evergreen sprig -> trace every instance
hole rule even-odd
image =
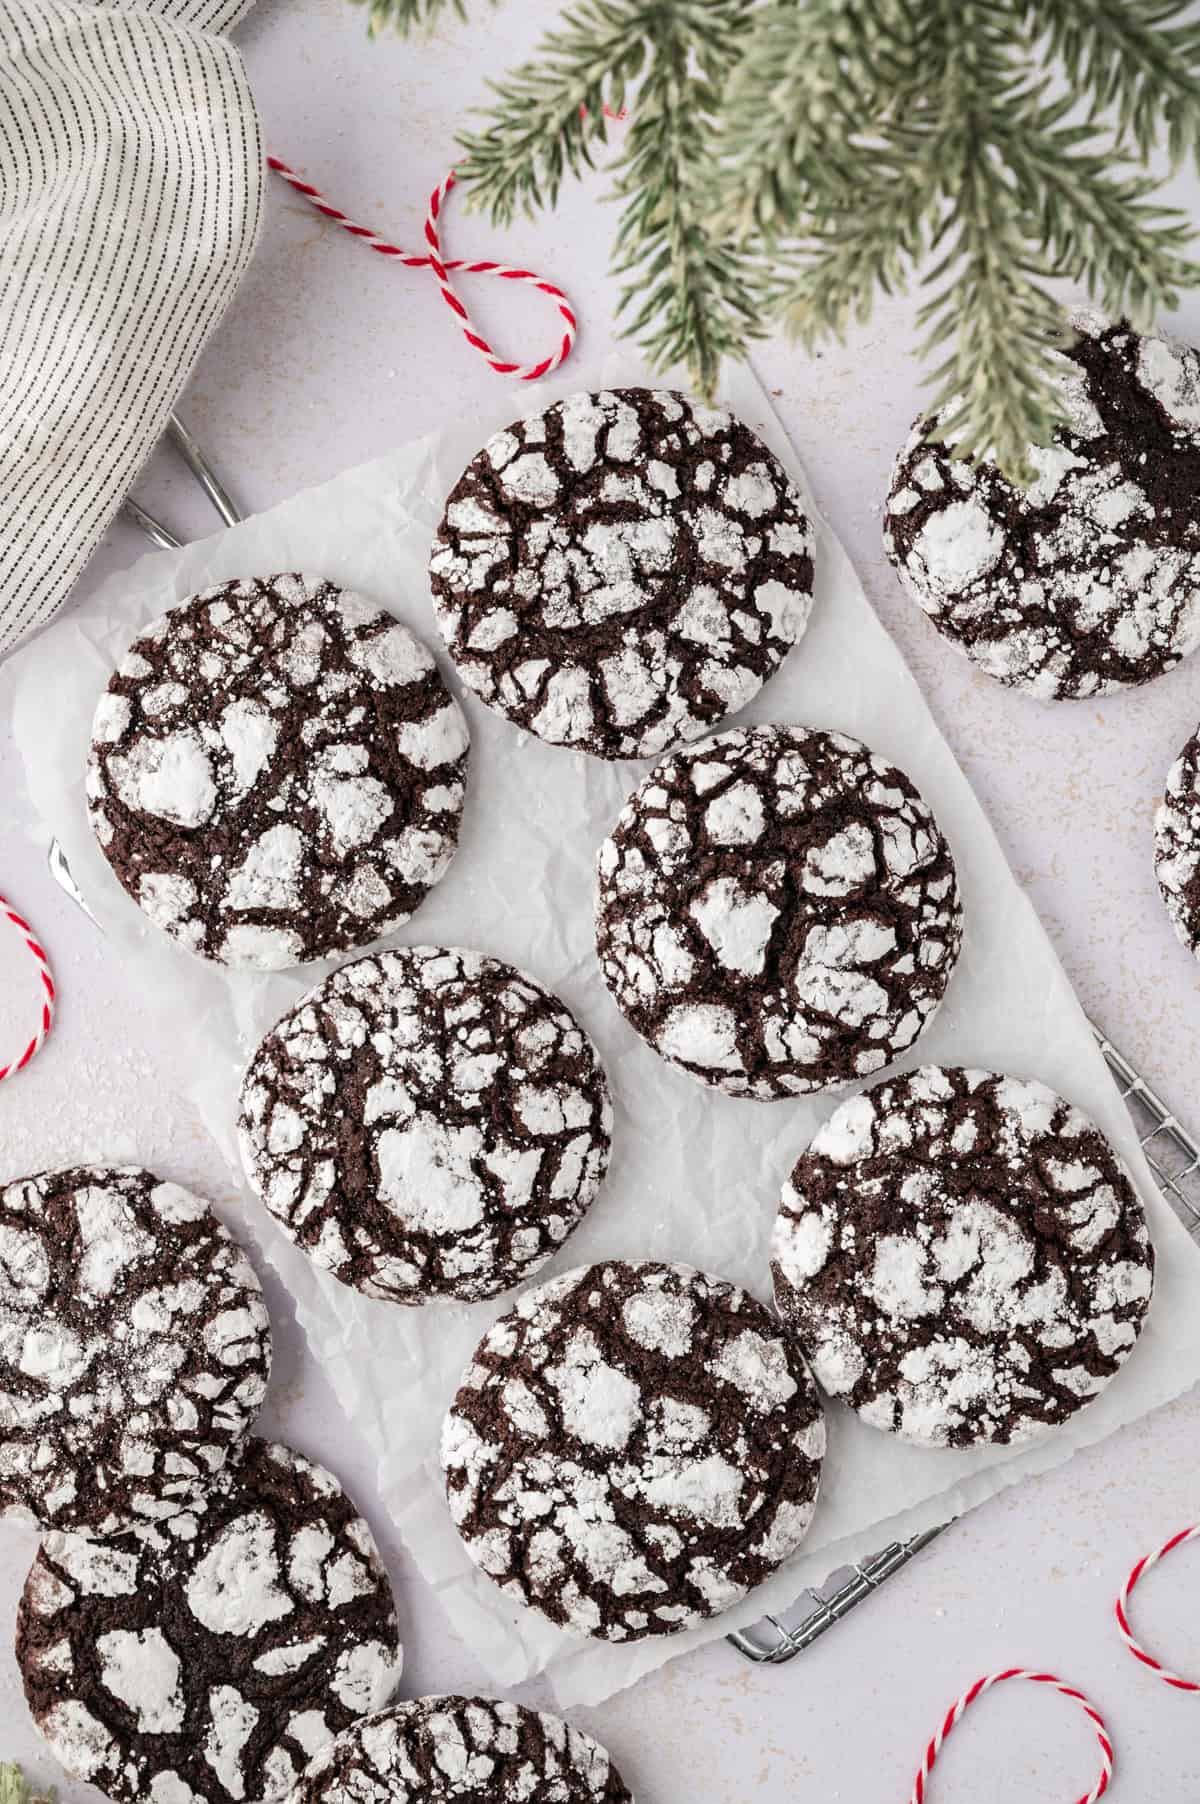
[[[12,1763],[0,1763],[0,1804],[55,1804],[55,1794],[53,1790],[46,1794],[35,1792],[18,1764]]]
[[[369,29],[372,35],[382,27],[394,28],[403,34],[422,28],[432,28],[449,14],[463,21],[467,16],[466,0],[355,0],[356,4],[365,5],[368,13]]]
[[[507,225],[517,210],[555,204],[564,176],[592,165],[594,149],[608,140],[608,117],[622,113],[634,82],[638,100],[614,169],[614,194],[624,202],[615,242],[615,271],[624,278],[620,304],[657,367],[684,360],[703,391],[713,391],[723,356],[740,354],[762,327],[762,275],[754,256],[736,246],[713,213],[721,88],[753,9],[753,0],[583,0],[544,41],[536,60],[516,70],[500,88],[485,131],[463,136],[467,177],[478,201],[498,224]]]
[[[1027,446],[1046,442],[1061,414],[1055,375],[1064,322],[1051,285],[1060,276],[1083,286],[1102,310],[1146,322],[1199,278],[1188,219],[1156,198],[1155,158],[1200,160],[1200,26],[1186,0],[579,0],[524,65],[501,83],[480,129],[464,135],[461,173],[497,224],[556,202],[564,179],[591,166],[609,134],[605,111],[631,107],[631,121],[615,165],[615,191],[623,206],[614,249],[628,325],[657,367],[684,360],[701,390],[711,394],[723,356],[744,354],[750,340],[779,319],[812,346],[867,318],[877,295],[917,284],[927,291],[919,316],[940,425],[968,456],[993,455],[1014,476],[1026,472]],[[402,27],[462,0],[371,0],[373,15]]]
[[[712,394],[724,356],[742,354],[748,341],[764,331],[763,275],[755,258],[733,242],[713,214],[715,170],[713,147],[718,129],[720,84],[751,9],[746,0],[726,0],[721,4],[658,6],[648,22],[648,57],[613,190],[625,203],[616,239],[616,271],[626,279],[619,303],[656,369],[686,362],[701,392]]]

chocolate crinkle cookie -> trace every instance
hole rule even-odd
[[[111,1799],[161,1804],[256,1804],[285,1795],[313,1755],[352,1722],[383,1707],[399,1675],[400,1651],[392,1593],[368,1526],[329,1472],[279,1444],[253,1439],[193,1512],[103,1543],[60,1532],[46,1538],[28,1575],[18,1612],[16,1651],[26,1696],[37,1726],[70,1776],[97,1784]]]
[[[1165,795],[1155,818],[1155,870],[1163,898],[1180,941],[1200,958],[1200,729],[1189,739],[1169,772]]]
[[[312,576],[288,574],[229,582],[186,600],[143,631],[122,660],[96,710],[87,780],[88,809],[95,834],[118,879],[152,922],[191,950],[226,965],[275,970],[366,945],[405,923],[447,868],[457,845],[468,759],[467,727],[427,648],[375,602]]]
[[[458,670],[483,701],[548,742],[611,759],[653,757],[673,742],[701,735],[752,698],[805,631],[811,606],[814,544],[802,499],[783,467],[754,433],[728,413],[667,391],[631,389],[577,394],[494,435],[449,494],[430,565],[437,618]]]
[[[317,1263],[368,1295],[411,1305],[446,1296],[475,1301],[510,1287],[550,1259],[589,1208],[607,1168],[613,1115],[607,1082],[594,1047],[563,1003],[526,974],[471,950],[419,946],[371,955],[343,966],[308,994],[266,1037],[251,1063],[242,1088],[240,1132],[243,1161],[251,1184],[288,1233]]]
[[[841,1105],[816,1135],[785,1188],[771,1248],[777,1302],[812,1362],[818,1382],[871,1425],[930,1447],[1023,1442],[1070,1418],[1114,1377],[1137,1340],[1151,1297],[1155,1261],[1142,1208],[1127,1172],[1104,1136],[1083,1113],[1040,1083],[983,1071],[929,1066],[880,1083]]]
[[[878,1071],[914,1042],[943,997],[959,951],[962,923],[953,859],[933,817],[908,777],[859,742],[840,734],[800,727],[766,726],[722,734],[660,762],[631,796],[599,853],[596,946],[606,982],[629,1023],[660,1054],[729,1094],[767,1099],[821,1089]]]
[[[575,1633],[615,1641],[676,1633],[731,1606],[789,1556],[803,1539],[815,1507],[826,1436],[820,1402],[798,1347],[760,1303],[733,1284],[682,1265],[614,1261],[570,1271],[525,1294],[480,1342],[443,1426],[442,1459],[451,1514],[470,1557],[504,1592]]]
[[[202,1200],[138,1167],[74,1167],[19,1180],[0,1190],[0,1503],[30,1512],[41,1525],[105,1535],[180,1511],[213,1478],[250,1427],[266,1391],[271,1359],[270,1323],[260,1284],[246,1255]]]
[[[316,1754],[291,1795],[288,1804],[632,1804],[631,1795],[602,1744],[558,1717],[502,1700],[451,1695],[416,1698],[354,1725]]]
[[[1042,698],[1089,697],[1145,682],[1178,663],[1200,643],[1200,355],[1194,349],[1087,314],[1072,316],[1076,340],[1062,356],[1058,383],[1066,418],[1049,445],[1027,452],[1036,477],[1028,487],[1016,487],[988,460],[972,467],[937,439],[938,420],[919,421],[897,462],[886,509],[885,547],[907,590],[943,633],[992,677]]]

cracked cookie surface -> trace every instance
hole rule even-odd
[[[701,1080],[736,1095],[768,1099],[830,1087],[881,1069],[914,1041],[939,1004],[959,953],[962,925],[953,859],[933,817],[908,777],[854,739],[818,729],[768,726],[727,732],[664,759],[635,789],[599,853],[595,940],[605,981],[629,1023],[653,1048]]]
[[[353,1726],[315,1756],[291,1796],[289,1804],[450,1804],[632,1804],[631,1796],[605,1749],[593,1738],[557,1716],[498,1699],[447,1695],[416,1698]]]
[[[1195,955],[1200,958],[1200,729],[1190,737],[1168,774],[1165,795],[1155,817],[1155,866],[1157,879],[1169,915],[1181,942]]]
[[[136,1167],[72,1167],[18,1180],[0,1191],[0,1501],[30,1511],[41,1525],[105,1535],[180,1510],[215,1475],[248,1430],[264,1398],[271,1362],[270,1323],[261,1287],[249,1259],[205,1203],[178,1186]]]
[[[17,1658],[29,1706],[40,1731],[70,1775],[97,1784],[110,1798],[156,1804],[256,1804],[285,1795],[311,1757],[334,1735],[386,1703],[400,1671],[398,1631],[391,1590],[368,1526],[330,1473],[283,1446],[253,1438],[192,1512],[102,1543],[66,1533],[47,1536],[29,1573],[18,1611]]]
[[[746,704],[802,636],[811,610],[813,538],[801,497],[783,467],[752,431],[729,414],[668,391],[632,389],[577,394],[494,435],[450,492],[429,565],[439,626],[463,679],[483,701],[548,742],[611,758],[651,758],[675,741],[697,737]]]
[[[469,1555],[505,1592],[577,1634],[615,1641],[675,1633],[732,1605],[791,1555],[806,1533],[815,1507],[826,1436],[821,1406],[799,1348],[761,1304],[735,1285],[680,1264],[611,1262],[573,1270],[530,1291],[482,1338],[445,1421],[441,1452],[451,1513]]]
[[[371,955],[339,967],[271,1031],[254,1056],[243,1084],[240,1123],[243,1160],[252,1185],[292,1239],[333,1275],[372,1296],[415,1305],[443,1295],[471,1301],[493,1295],[533,1273],[551,1257],[586,1213],[604,1177],[611,1143],[612,1111],[607,1082],[595,1049],[564,1004],[534,980],[503,962],[459,948],[417,947]]]
[[[1174,666],[1200,642],[1200,353],[1156,335],[1143,336],[1089,313],[1071,318],[1079,337],[1061,359],[1059,382],[1067,420],[1047,447],[1029,450],[1036,480],[1022,490],[986,461],[972,468],[936,437],[937,421],[919,421],[897,461],[885,512],[884,546],[906,589],[944,635],[994,678],[1045,699],[1087,697],[1145,682]]]
[[[426,647],[376,603],[313,576],[287,574],[228,582],[182,602],[142,632],[122,659],[96,709],[87,779],[89,817],[102,849],[122,885],[154,924],[205,958],[232,966],[278,969],[367,945],[405,923],[445,872],[457,845],[468,759],[467,725]]]
[[[777,1303],[808,1354],[818,1382],[871,1425],[923,1444],[945,1448],[1025,1441],[1068,1419],[1111,1381],[1137,1341],[1152,1293],[1154,1256],[1142,1207],[1120,1158],[1088,1118],[1042,1083],[976,1070],[928,1066],[878,1084],[841,1105],[818,1132],[785,1187],[771,1247]]]

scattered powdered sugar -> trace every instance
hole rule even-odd
[[[227,1523],[187,1578],[183,1589],[191,1615],[214,1634],[255,1635],[266,1625],[294,1611],[294,1601],[281,1586],[282,1574],[275,1548],[276,1522],[270,1513],[259,1510]]]
[[[1138,342],[1137,373],[1142,387],[1157,400],[1170,420],[1186,431],[1200,433],[1200,366],[1192,348],[1159,336],[1145,336]]]
[[[136,1714],[138,1731],[153,1734],[173,1733],[183,1725],[184,1705],[180,1681],[180,1660],[160,1629],[154,1627],[141,1631],[113,1630],[97,1638],[96,1649],[100,1659],[99,1681],[104,1690],[128,1706]]]
[[[508,1593],[577,1632],[618,1640],[674,1632],[729,1605],[794,1550],[812,1518],[825,1433],[813,1386],[798,1352],[759,1303],[731,1285],[683,1266],[610,1263],[569,1272],[525,1294],[481,1342],[445,1423],[442,1452],[451,1512],[469,1553]]]
[[[178,826],[196,828],[212,816],[217,797],[212,765],[198,733],[185,729],[150,740],[133,740],[126,755],[112,753],[106,762],[117,795],[131,810],[156,816]]]
[[[1111,1379],[1134,1344],[1151,1294],[1154,1262],[1143,1213],[1125,1169],[1093,1123],[1043,1084],[975,1070],[926,1066],[851,1098],[819,1129],[785,1187],[771,1247],[777,1302],[803,1341],[818,1381],[873,1425],[937,1447],[1020,1441],[1058,1424]]]
[[[915,537],[909,554],[914,580],[924,583],[933,595],[944,597],[958,594],[962,589],[995,567],[1003,547],[1003,534],[980,503],[968,497],[931,514]]]
[[[561,1364],[545,1367],[545,1380],[557,1395],[563,1427],[574,1438],[601,1449],[618,1450],[626,1446],[641,1416],[643,1399],[638,1385],[617,1368],[604,1362],[593,1336],[586,1330],[577,1330],[566,1343]]]

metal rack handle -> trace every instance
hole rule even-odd
[[[244,517],[209,460],[191,433],[176,414],[172,413],[168,419],[167,434],[221,520],[228,525],[236,524]],[[160,549],[180,549],[184,542],[131,497],[127,497],[123,507],[124,515]]]

